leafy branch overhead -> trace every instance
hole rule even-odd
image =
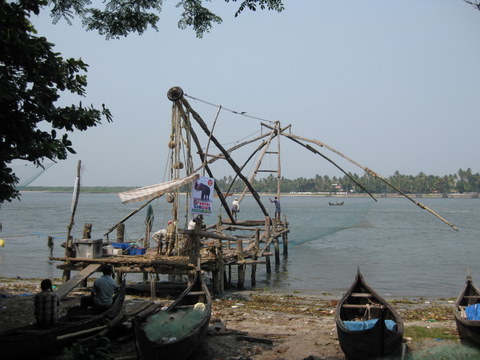
[[[142,34],[150,27],[158,31],[157,23],[160,19],[163,1],[159,0],[111,0],[102,2],[102,8],[92,6],[92,0],[50,0],[49,3],[53,5],[52,14],[54,24],[63,18],[70,24],[77,15],[81,20],[83,25],[87,30],[97,31],[108,39],[119,38],[135,32]],[[183,0],[176,3],[176,8],[183,8],[178,25],[179,29],[193,28],[197,37],[201,38],[212,29],[213,25],[222,23],[222,19],[204,6],[202,0]],[[282,1],[278,0],[245,0],[240,2],[239,6],[235,13],[236,18],[245,10],[256,11],[257,9],[281,12],[284,8]],[[225,2],[237,3],[237,0],[225,0]]]
[[[19,180],[8,164],[17,159],[27,160],[41,167],[43,159],[66,159],[68,153],[76,153],[66,132],[83,131],[100,123],[102,116],[111,121],[110,111],[103,105],[100,111],[92,106],[85,106],[81,103],[63,107],[56,104],[60,97],[60,92],[68,92],[84,97],[87,84],[86,72],[88,65],[81,60],[72,58],[64,59],[57,53],[53,51],[53,44],[49,43],[46,38],[37,36],[37,32],[29,20],[30,13],[38,14],[41,6],[45,5],[46,1],[25,0],[11,3],[0,2],[0,98],[0,182],[0,202],[18,197],[18,190],[14,189]]]
[[[480,0],[462,0],[466,3],[469,4],[478,10],[480,10]]]

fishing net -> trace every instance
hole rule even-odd
[[[144,327],[144,330],[149,340],[154,341],[172,342],[186,335],[201,320],[204,315],[205,309],[205,305],[201,303],[197,303],[194,308],[187,309],[174,312],[161,311],[149,317]]]
[[[446,345],[429,347],[429,348],[418,351],[412,352],[412,353],[408,360],[480,360],[480,350],[460,344],[454,344],[452,345]]]

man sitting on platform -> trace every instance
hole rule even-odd
[[[105,310],[111,306],[114,300],[114,295],[117,291],[118,287],[113,278],[113,268],[109,265],[103,265],[102,268],[103,276],[97,279],[94,283],[92,292],[92,296],[82,297],[81,300],[81,305],[83,308],[87,308],[90,306],[100,310]]]
[[[50,279],[46,279],[41,281],[41,290],[43,291],[35,295],[34,300],[34,304],[35,308],[34,312],[36,320],[38,326],[43,327],[48,327],[54,325],[58,320],[59,299],[57,293],[53,291],[52,287],[52,283]]]

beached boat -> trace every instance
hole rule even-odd
[[[181,360],[189,357],[203,340],[210,320],[211,312],[211,295],[199,271],[197,271],[194,280],[176,300],[165,310],[160,310],[144,316],[138,316],[133,319],[138,354],[140,359],[145,360],[174,359]]]
[[[384,356],[401,355],[405,350],[402,343],[404,326],[402,320],[396,311],[366,283],[359,269],[355,280],[350,288],[341,299],[337,305],[335,315],[338,339],[347,360],[361,360],[376,359]]]
[[[478,346],[480,346],[480,290],[473,283],[471,276],[467,276],[465,286],[457,298],[454,309],[454,316],[458,332],[462,341]]]
[[[78,306],[67,309],[67,315],[61,317],[56,325],[48,328],[40,328],[35,324],[20,327],[6,330],[0,332],[0,359],[26,359],[35,358],[47,352],[50,354],[56,350],[69,345],[79,339],[95,335],[119,322],[123,316],[122,310],[125,297],[125,282],[123,282],[113,303],[107,310],[100,312],[91,309],[85,310]]]

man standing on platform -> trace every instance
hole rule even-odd
[[[232,215],[235,221],[237,220],[237,213],[240,212],[238,197],[237,199],[236,197],[232,203]]]
[[[281,209],[280,200],[275,196],[273,201],[271,198],[269,199],[271,203],[274,203],[275,207],[275,218],[278,222],[280,219]]]

